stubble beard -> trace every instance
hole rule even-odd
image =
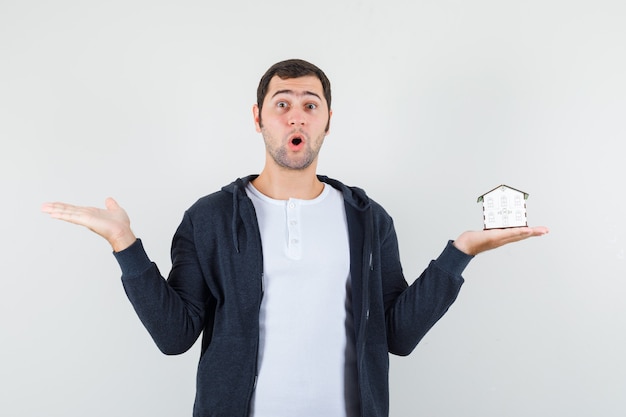
[[[292,170],[303,170],[309,167],[316,159],[318,155],[326,133],[321,134],[312,141],[302,132],[302,136],[306,139],[303,149],[296,155],[292,155],[286,143],[281,143],[274,145],[276,142],[268,132],[263,127],[262,133],[268,153],[276,164],[282,168]]]

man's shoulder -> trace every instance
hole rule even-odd
[[[221,206],[225,204],[232,205],[232,194],[225,191],[221,189],[199,198],[189,207],[188,211],[194,211],[203,209],[209,207],[217,206]]]
[[[319,180],[333,187],[341,192],[345,201],[356,208],[362,210],[366,210],[371,205],[371,200],[363,189],[359,187],[347,185],[340,181],[339,180],[322,175],[318,175]]]
[[[204,196],[200,197],[195,203],[191,205],[187,211],[189,214],[194,215],[205,214],[215,212],[224,212],[224,211],[232,213],[233,209],[239,204],[239,200],[243,197],[245,197],[245,188],[247,184],[253,176],[249,176],[247,177],[239,178],[229,184],[224,186],[220,189]]]
[[[326,176],[319,176],[320,180],[332,186],[343,194],[344,201],[359,211],[365,212],[366,211],[371,211],[374,216],[390,217],[389,215],[383,207],[383,206],[369,196],[365,190],[359,186],[347,185],[340,181]]]

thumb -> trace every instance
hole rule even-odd
[[[108,197],[105,201],[105,206],[107,209],[108,210],[115,210],[120,208],[119,204],[116,201],[116,200],[111,197]]]

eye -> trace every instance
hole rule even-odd
[[[277,102],[276,106],[279,108],[287,108],[288,106],[287,102],[283,101],[278,101],[280,102]]]
[[[306,105],[306,108],[310,110],[315,110],[317,108],[317,104],[311,103],[310,103]]]

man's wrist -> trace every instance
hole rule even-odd
[[[473,250],[469,246],[466,241],[463,237],[463,235],[462,235],[452,242],[455,248],[456,248],[467,255],[474,256],[476,255]]]
[[[111,246],[114,252],[120,252],[126,249],[132,245],[137,239],[133,233],[130,232],[122,236],[110,241]]]

